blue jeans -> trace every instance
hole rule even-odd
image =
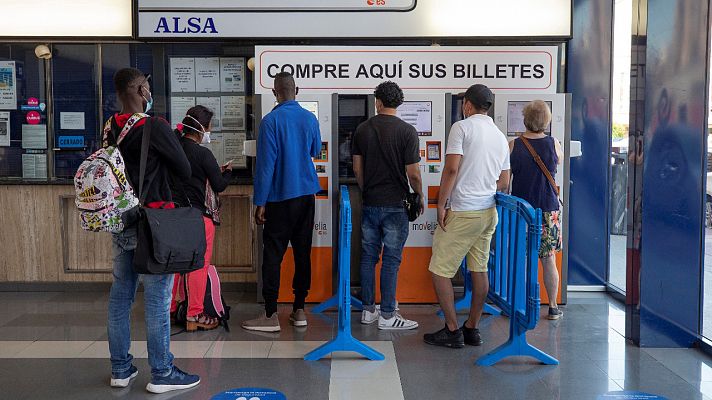
[[[360,270],[362,293],[362,301],[365,309],[375,311],[375,267],[382,252],[382,264],[380,281],[381,297],[381,312],[384,318],[391,318],[395,310],[397,277],[402,257],[402,252],[409,233],[409,222],[405,209],[401,207],[376,207],[364,206],[362,210],[362,246]]]
[[[134,272],[132,263],[137,241],[137,228],[127,228],[123,232],[113,235],[113,281],[109,298],[108,321],[108,335],[112,373],[123,373],[131,368],[133,357],[129,352],[131,343],[130,326],[130,318],[131,308],[135,298],[140,275]],[[171,373],[173,366],[173,356],[170,351],[170,318],[169,314],[173,281],[173,274],[166,275],[141,275],[143,279],[145,303],[145,316],[147,340],[148,359],[153,377],[165,376]]]

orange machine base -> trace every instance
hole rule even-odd
[[[306,301],[311,303],[324,301],[332,295],[332,247],[314,247],[311,252],[312,272],[312,282],[310,291]],[[287,303],[293,302],[294,296],[292,286],[292,281],[294,274],[294,260],[293,251],[290,246],[286,252],[281,266],[280,281],[280,288],[278,302]]]

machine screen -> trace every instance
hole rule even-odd
[[[317,101],[298,101],[301,107],[314,114],[317,119],[318,121],[319,119],[319,106]]]
[[[428,101],[405,101],[397,110],[397,116],[407,123],[408,123],[415,127],[419,136],[432,136],[432,102]]]
[[[508,101],[507,118],[507,135],[514,135],[526,132],[526,128],[524,125],[524,118],[522,113],[524,108],[530,101]],[[551,133],[551,122],[544,131],[549,134]],[[552,109],[552,101],[546,101],[546,103],[551,111]]]

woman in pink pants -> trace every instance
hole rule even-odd
[[[186,279],[188,306],[186,324],[187,331],[215,329],[219,324],[218,320],[204,313],[203,307],[207,281],[207,268],[210,264],[212,254],[215,225],[219,223],[219,208],[216,194],[225,190],[229,183],[232,172],[232,167],[230,163],[220,166],[209,149],[200,145],[210,143],[210,131],[214,112],[203,106],[198,105],[188,110],[187,114],[178,130],[182,136],[180,142],[191,165],[192,175],[188,181],[176,182],[176,197],[188,203],[192,207],[200,209],[204,215],[206,242],[205,264],[203,268],[187,274]],[[175,301],[180,279],[176,277],[173,290],[172,314],[176,311],[177,305]]]

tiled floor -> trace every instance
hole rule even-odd
[[[142,303],[139,299],[133,314],[133,352],[141,375],[128,389],[114,390],[107,386],[109,369],[105,325],[107,293],[0,293],[0,365],[0,399],[209,399],[219,391],[241,387],[265,387],[281,391],[291,400],[351,399],[355,400],[442,399],[596,399],[607,391],[635,390],[656,394],[672,399],[712,399],[712,358],[694,349],[641,349],[626,343],[623,336],[625,317],[620,305],[603,294],[570,294],[564,319],[554,322],[543,320],[529,336],[530,343],[560,359],[560,366],[541,366],[527,359],[507,359],[491,368],[474,366],[476,359],[505,341],[508,335],[508,320],[503,317],[485,317],[481,327],[486,344],[481,347],[456,350],[425,346],[421,334],[441,328],[435,306],[403,306],[403,314],[420,322],[420,330],[392,333],[380,331],[374,326],[361,326],[354,312],[352,328],[354,335],[384,353],[386,361],[370,362],[344,353],[316,362],[306,362],[301,359],[304,354],[335,335],[335,314],[311,315],[308,329],[294,329],[287,324],[288,308],[281,309],[283,331],[278,334],[252,334],[239,329],[239,321],[255,314],[260,308],[254,304],[254,294],[226,293],[227,302],[233,306],[232,330],[175,335],[172,339],[172,350],[180,367],[201,375],[203,382],[198,388],[185,392],[155,396],[144,392],[150,369],[147,365]]]

